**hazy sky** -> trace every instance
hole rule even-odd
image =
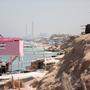
[[[50,33],[48,34],[55,33],[63,33],[78,34],[82,31],[81,30],[80,26],[85,24],[90,23],[90,0],[0,0],[0,33],[4,35],[5,36],[25,36],[26,28],[26,23],[27,25],[28,31],[28,35],[32,35],[30,34],[32,33],[31,26],[33,20],[34,26],[34,34],[35,36],[39,34],[40,33]]]

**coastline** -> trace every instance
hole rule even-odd
[[[4,84],[3,82],[1,86],[4,86],[2,87],[7,86],[7,84],[12,82],[12,78],[13,76],[13,81],[17,81],[19,80],[23,82],[24,83],[24,87],[20,87],[20,90],[27,90],[25,89],[30,90],[37,90],[31,86],[33,85],[30,86],[30,82],[31,84],[34,79],[36,82],[41,80],[43,77],[44,79],[44,77],[48,72],[50,68],[51,68],[54,63],[55,66],[55,62],[57,65],[60,61],[60,59],[61,59],[65,56],[63,55],[57,55],[57,57],[46,58],[44,61],[45,66],[46,65],[44,69],[36,69],[36,71],[33,71],[25,73],[12,74],[8,75],[4,75],[0,76],[0,80],[4,80]],[[11,90],[18,90],[16,89],[8,89]],[[38,62],[38,60],[34,61],[32,62]],[[49,69],[47,68],[50,67]],[[15,82],[17,83],[19,82]]]

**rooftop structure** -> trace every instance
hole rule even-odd
[[[10,55],[19,56],[23,56],[23,41],[19,38],[0,38],[0,55]]]

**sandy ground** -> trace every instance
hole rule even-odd
[[[34,72],[25,73],[17,74],[13,74],[14,81],[15,80],[19,79],[17,78],[22,79],[26,79],[32,77],[38,80],[39,80],[44,77],[44,75],[48,72],[44,70],[38,70]],[[31,87],[30,84],[31,80],[28,81],[24,83],[24,88],[20,88],[20,89],[21,90],[36,90],[36,89]],[[0,79],[11,79],[11,75],[2,75],[4,76],[0,76]],[[11,90],[19,90],[19,89],[8,89]],[[2,82],[0,82],[0,84],[5,84]],[[1,89],[0,88],[0,90],[1,90]]]

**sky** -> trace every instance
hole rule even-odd
[[[80,34],[81,31],[83,31],[81,27],[81,25],[85,25],[89,23],[90,25],[90,0],[0,0],[0,33],[4,35],[2,36],[13,37],[19,37],[28,36],[32,36],[32,21],[33,23],[33,30],[34,36],[36,36],[40,34],[49,34],[49,35],[54,33],[59,34],[57,33],[63,34],[61,33],[70,34]],[[26,28],[26,24],[27,26],[27,31]]]

